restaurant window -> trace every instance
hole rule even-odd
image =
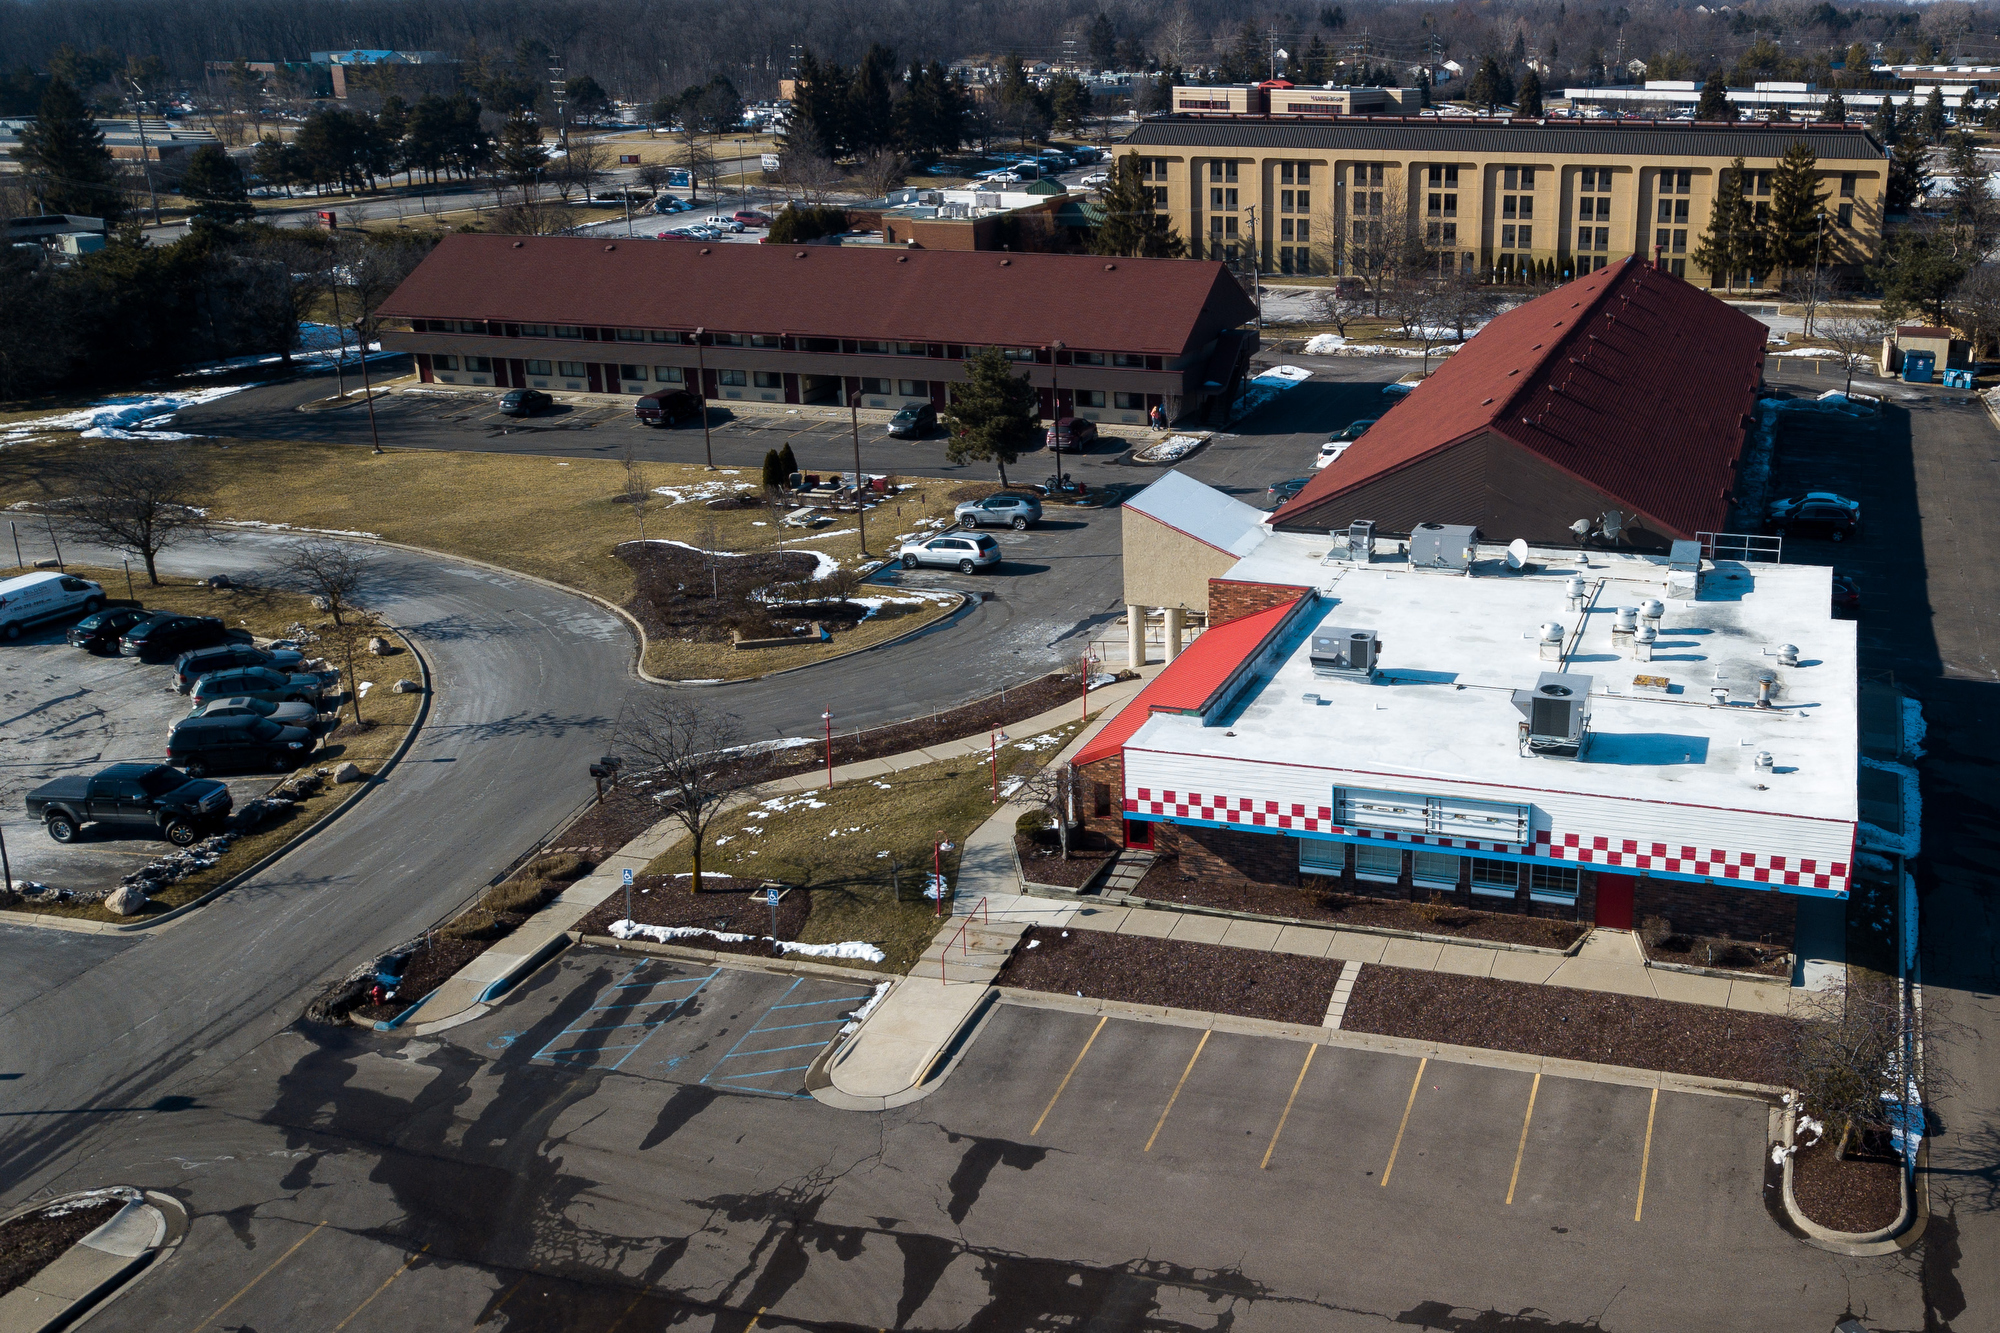
[[[1339,876],[1343,873],[1345,865],[1345,844],[1321,839],[1309,839],[1303,838],[1299,840],[1299,867],[1302,873]]]
[[[1485,858],[1472,858],[1471,890],[1476,895],[1495,897],[1513,897],[1519,892],[1520,866],[1514,862]]]
[[[1574,905],[1579,892],[1580,872],[1576,868],[1535,865],[1530,865],[1530,896],[1533,901],[1561,905]]]
[[[1395,884],[1401,881],[1403,866],[1403,853],[1399,848],[1370,846],[1357,844],[1353,846],[1355,879]]]
[[[1411,878],[1416,886],[1435,890],[1452,891],[1456,889],[1459,877],[1459,856],[1443,853],[1415,852]]]

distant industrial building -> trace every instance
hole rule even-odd
[[[99,119],[94,123],[103,134],[107,150],[114,159],[124,161],[174,161],[205,145],[220,144],[220,140],[210,132],[189,127],[182,123],[148,117],[142,120],[124,119]],[[0,119],[0,162],[18,170],[13,154],[20,146],[22,132],[33,120],[25,117]]]
[[[1702,97],[1702,84],[1684,80],[1649,80],[1640,85],[1615,85],[1563,88],[1560,95],[1574,106],[1612,108],[1628,114],[1644,115],[1649,111],[1688,114]],[[1748,88],[1729,88],[1725,94],[1730,103],[1746,115],[1780,113],[1810,122],[1821,118],[1833,90],[1820,88],[1816,83],[1792,81],[1761,81]],[[1927,101],[1933,85],[1922,85],[1908,91],[1838,89],[1849,118],[1866,118],[1886,101],[1903,108]],[[1941,82],[1943,102],[1948,109],[1970,109],[1976,90],[1972,84]]]

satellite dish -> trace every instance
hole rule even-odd
[[[1516,539],[1507,547],[1506,558],[1507,567],[1511,569],[1520,569],[1526,564],[1529,551],[1528,543],[1523,539]]]
[[[1593,524],[1587,519],[1579,519],[1569,525],[1569,529],[1580,542],[1587,539],[1591,532]]]
[[[1600,526],[1603,536],[1608,540],[1615,541],[1621,536],[1624,529],[1624,517],[1622,512],[1614,509],[1605,513],[1602,518]]]

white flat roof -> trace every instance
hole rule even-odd
[[[1387,785],[1432,779],[1641,802],[1664,802],[1818,820],[1852,820],[1856,817],[1857,689],[1855,625],[1831,618],[1831,569],[1821,566],[1706,563],[1696,598],[1667,596],[1667,558],[1599,552],[1532,551],[1527,572],[1506,572],[1503,547],[1481,547],[1473,576],[1413,570],[1399,553],[1362,566],[1331,557],[1328,537],[1275,531],[1228,573],[1231,579],[1315,587],[1321,596],[1250,685],[1210,717],[1156,714],[1127,743],[1135,748],[1270,764],[1367,769]],[[1555,670],[1592,676],[1589,745],[1579,760],[1525,755],[1513,693]],[[1381,639],[1380,669],[1369,683],[1317,676],[1309,659],[1309,632],[1322,625],[1375,630]],[[1666,605],[1651,661],[1637,661],[1612,636],[1617,611],[1652,597]],[[1574,644],[1561,662],[1540,656],[1539,628],[1553,620]],[[1580,573],[1594,596],[1585,612],[1568,610],[1564,585]],[[1777,675],[1775,707],[1757,708],[1757,672]],[[1786,643],[1799,648],[1799,665],[1785,666],[1766,652]],[[1666,677],[1664,693],[1635,685],[1636,676]],[[1772,754],[1772,770],[1753,766],[1759,750]],[[1728,689],[1727,705],[1716,706],[1711,690]]]

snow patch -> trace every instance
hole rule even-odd
[[[645,925],[622,919],[611,923],[609,931],[617,939],[647,938],[663,943],[681,939],[708,938],[719,942],[740,943],[762,940],[772,942],[780,952],[807,957],[830,958],[877,963],[884,961],[886,956],[881,949],[862,941],[846,941],[828,944],[806,944],[793,941],[776,940],[772,937],[719,931],[697,927]]]

